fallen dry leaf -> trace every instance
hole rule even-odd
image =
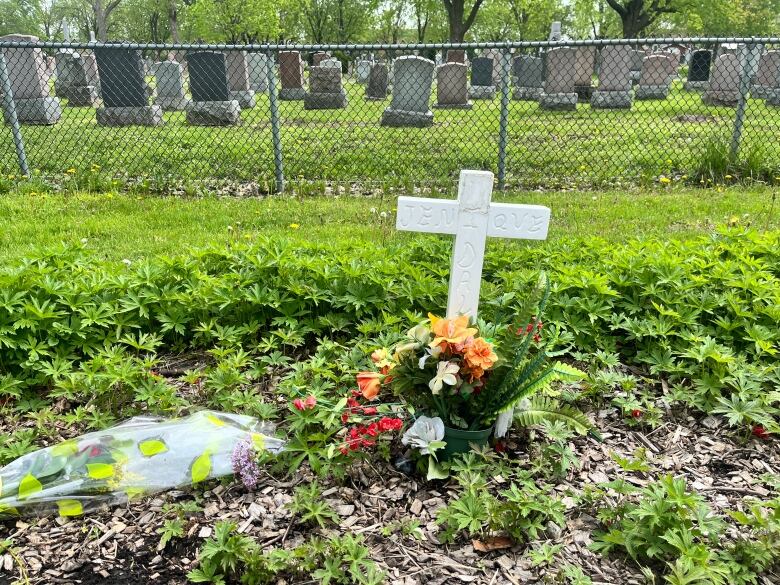
[[[480,540],[476,539],[472,540],[472,544],[475,550],[481,552],[488,552],[510,548],[512,547],[514,543],[509,537],[501,536],[491,537],[484,540]]]

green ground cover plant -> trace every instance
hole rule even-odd
[[[324,337],[353,347],[356,341],[384,345],[388,334],[400,336],[405,314],[411,322],[440,309],[438,300],[446,296],[447,241],[430,239],[386,248],[380,257],[366,247],[302,245],[264,239],[253,246],[241,243],[207,249],[193,255],[145,260],[129,266],[102,262],[87,254],[83,246],[64,247],[17,263],[0,275],[1,396],[22,411],[37,410],[56,398],[68,400],[75,408],[90,402],[96,426],[145,404],[167,412],[183,405],[173,388],[153,372],[159,351],[209,350],[217,364],[205,373],[203,389],[216,405],[241,398],[232,392],[269,369],[286,366],[292,356],[310,353]],[[548,273],[552,286],[546,321],[551,353],[610,351],[670,383],[672,398],[698,410],[722,412],[733,425],[744,428],[759,424],[776,430],[779,373],[776,347],[779,333],[778,234],[733,229],[685,243],[647,240],[606,247],[602,241],[562,241],[551,248],[518,247],[512,255],[496,248],[487,254],[482,295],[485,314],[523,310],[523,290],[531,290],[539,267]]]

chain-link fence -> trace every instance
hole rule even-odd
[[[461,167],[494,170],[502,187],[532,187],[687,177],[725,159],[743,158],[748,169],[773,175],[780,166],[780,39],[666,39],[399,46],[395,45],[313,46],[144,45],[123,43],[42,43],[31,37],[0,37],[0,73],[7,133],[0,141],[0,172],[60,176],[87,168],[130,181],[147,176],[169,184],[216,180],[252,184],[258,192],[278,190],[287,185],[326,191],[339,184],[351,189],[370,189],[376,186],[449,186]]]

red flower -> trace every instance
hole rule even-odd
[[[304,411],[313,409],[316,405],[317,401],[315,396],[310,395],[304,399],[294,399],[293,404],[294,408],[299,411]]]
[[[637,419],[642,417],[643,414],[641,410],[639,409],[634,409],[632,410],[631,411],[631,415],[632,417]]]
[[[533,341],[537,343],[541,340],[541,338],[539,334],[534,334],[533,337]]]
[[[365,434],[372,437],[376,437],[380,432],[379,425],[377,422],[373,422],[371,423],[370,423],[366,430]]]
[[[400,430],[402,428],[403,422],[401,418],[384,417],[379,421],[378,425],[381,432],[396,431]]]
[[[378,411],[376,407],[363,407],[362,410],[363,414],[370,416],[375,415],[379,412]]]
[[[506,452],[507,448],[505,441],[501,440],[497,440],[494,446],[495,451],[499,453],[503,453]]]
[[[752,429],[752,433],[754,436],[763,440],[767,440],[771,438],[771,433],[762,425],[755,425]]]

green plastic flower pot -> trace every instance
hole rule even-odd
[[[469,452],[472,444],[480,447],[487,445],[494,428],[493,426],[486,429],[471,431],[452,428],[445,426],[444,440],[447,444],[443,450],[443,454],[446,459],[450,458],[456,454]]]

